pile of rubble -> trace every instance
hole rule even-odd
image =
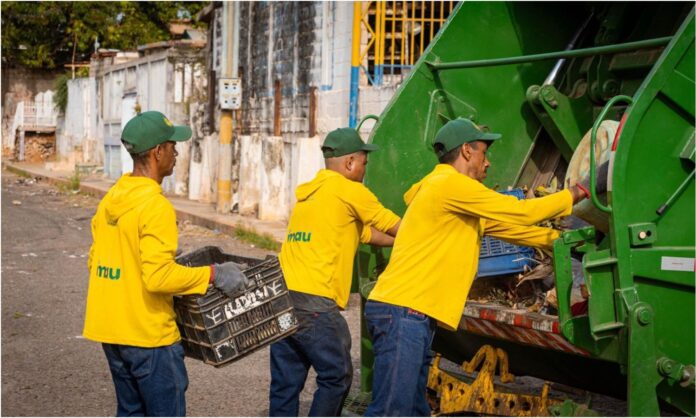
[[[33,134],[27,133],[24,140],[24,162],[39,163],[49,161],[54,158],[56,151],[56,143],[55,134],[45,134],[37,133]],[[19,160],[19,147],[15,147],[15,159]]]

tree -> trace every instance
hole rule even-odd
[[[45,1],[39,2],[12,2],[4,1],[1,5],[3,65],[16,65],[32,68],[55,68],[74,61],[87,61],[94,49],[94,44],[97,39],[101,47],[123,50],[134,50],[139,45],[169,39],[168,23],[182,15],[194,16],[209,2],[135,2],[131,1],[113,2],[92,1],[58,2]]]

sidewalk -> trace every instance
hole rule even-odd
[[[236,214],[220,214],[216,212],[214,203],[204,203],[179,197],[166,196],[172,203],[176,211],[178,221],[188,221],[193,224],[222,232],[234,236],[234,231],[238,226],[262,235],[269,235],[279,243],[283,243],[288,225],[283,222],[276,222],[264,221]],[[44,178],[51,184],[69,184],[73,172],[63,171],[55,171],[46,169],[43,164],[34,164],[17,162],[3,161],[3,168],[18,174]],[[103,197],[115,181],[91,177],[80,179],[80,191],[93,194],[98,197]]]

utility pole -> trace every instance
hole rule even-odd
[[[239,2],[223,2],[223,16],[222,23],[223,49],[222,60],[223,73],[219,84],[221,112],[219,143],[219,160],[218,164],[217,199],[216,209],[218,213],[229,213],[231,209],[231,180],[233,125],[233,112],[241,105],[241,92],[238,76],[239,15]]]

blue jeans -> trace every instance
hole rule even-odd
[[[184,361],[184,351],[181,343],[155,348],[147,348],[103,343],[102,346],[108,361],[116,391],[117,405],[116,416],[186,416],[185,392],[188,386],[188,379]]]
[[[366,412],[365,416],[431,416],[431,411],[426,398],[426,389],[428,373],[432,358],[430,350],[435,330],[435,321],[426,315],[404,307],[368,300],[365,306],[365,316],[368,330],[372,338],[375,359],[373,371],[373,382],[372,401]]]
[[[308,416],[339,416],[351,385],[353,372],[350,352],[351,344],[350,333],[346,321],[338,311],[324,312],[309,312],[296,310],[299,324],[299,328],[297,332],[271,345],[271,380],[269,416],[297,416],[299,412],[299,396],[304,386],[310,367],[314,367],[317,374],[317,387]]]

